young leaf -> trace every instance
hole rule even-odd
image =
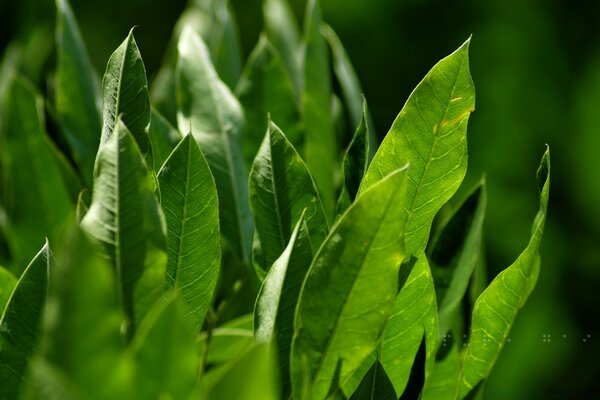
[[[304,277],[312,261],[312,254],[308,232],[303,214],[293,231],[288,245],[280,257],[274,263],[264,281],[256,301],[255,310],[255,322],[254,327],[256,341],[263,342],[275,341],[277,350],[280,381],[282,388],[282,398],[289,398],[291,390],[290,383],[290,351],[293,333],[294,312]]]
[[[292,81],[297,94],[301,93],[301,75],[302,75],[299,57],[300,53],[300,33],[297,21],[291,8],[287,0],[264,0],[263,5],[263,11],[264,29],[268,40],[278,51]]]
[[[133,350],[137,365],[137,374],[139,398],[154,399],[166,398],[179,399],[188,398],[194,387],[198,376],[199,360],[195,337],[184,315],[185,313],[175,296],[165,301],[158,301],[141,324],[132,343]]]
[[[459,49],[436,64],[414,90],[376,153],[362,184],[361,191],[400,166],[410,163],[407,195],[404,200],[407,217],[407,225],[405,241],[407,254],[417,254],[425,249],[433,219],[437,212],[451,197],[458,188],[466,172],[467,160],[467,149],[466,132],[469,115],[474,109],[475,93],[469,70],[468,53],[469,39]]]
[[[103,118],[102,143],[107,142],[115,129],[119,115],[137,143],[140,150],[151,167],[152,165],[152,156],[148,133],[151,120],[151,113],[146,72],[137,44],[134,38],[132,29],[125,40],[113,53],[109,59],[103,81]]]
[[[0,266],[0,316],[2,314],[17,283],[17,280],[11,272]]]
[[[361,182],[370,162],[370,147],[369,134],[370,130],[367,124],[367,114],[366,101],[363,102],[363,116],[345,153],[342,164],[342,181],[343,183],[342,190],[338,199],[337,210],[338,214],[342,214],[355,199],[358,193]]]
[[[156,110],[152,109],[151,119],[151,123],[149,131],[149,135],[152,149],[153,159],[153,165],[154,171],[158,172],[170,154],[183,137],[181,133],[175,128]]]
[[[201,328],[206,314],[213,298],[221,261],[217,191],[212,175],[199,147],[191,135],[187,135],[173,151],[158,174],[161,197],[161,204],[166,216],[168,244],[167,285],[175,289],[186,308],[185,318],[197,333]]]
[[[56,69],[55,106],[62,130],[73,156],[87,184],[91,186],[95,155],[100,141],[100,135],[102,127],[99,103],[100,93],[98,78],[90,62],[84,42],[67,0],[56,0],[57,15],[56,20],[57,65]]]
[[[547,210],[550,180],[550,156],[548,148],[543,156],[540,166],[537,172],[537,177],[540,193],[540,207],[534,221],[530,240],[527,246],[514,263],[499,274],[477,299],[473,311],[469,342],[459,385],[459,398],[464,398],[488,376],[502,348],[519,309],[523,306],[536,283],[539,274],[540,262],[539,249],[543,233]]]
[[[306,166],[289,141],[275,124],[270,122],[265,138],[253,165],[250,175],[250,198],[255,220],[256,231],[261,247],[262,255],[264,259],[259,267],[265,272],[282,253],[290,240],[293,228],[306,208],[306,221],[313,249],[317,249],[327,235],[327,224],[319,196],[314,183]]]
[[[464,201],[446,224],[433,245],[429,257],[430,265],[436,291],[439,315],[440,336],[446,335],[451,327],[457,311],[467,290],[473,271],[479,259],[486,202],[485,184],[483,180]]]
[[[376,361],[366,375],[364,377],[357,389],[353,393],[349,400],[397,400],[397,397],[394,388],[380,363]]]
[[[17,77],[11,81],[6,100],[6,111],[0,149],[0,161],[2,168],[3,197],[1,202],[8,217],[7,226],[7,235],[13,260],[14,272],[18,276],[43,244],[47,236],[52,244],[60,228],[71,212],[71,201],[68,190],[61,175],[59,156],[54,146],[46,134],[42,101],[39,95],[29,83]]]
[[[122,121],[118,118],[114,131],[105,143],[101,144],[97,158],[91,206],[81,223],[83,229],[115,268],[119,289],[119,298],[121,305],[134,328],[163,290],[166,259],[166,246],[164,220],[160,207],[154,195],[154,183],[134,138]]]
[[[320,32],[321,16],[318,0],[309,0],[307,4],[305,23],[305,46],[303,55],[304,71],[304,83],[302,97],[302,108],[306,134],[304,150],[304,158],[319,190],[327,217],[332,218],[334,210],[334,178],[337,159],[337,146],[332,117],[330,112],[332,92],[328,51],[327,46]]]
[[[286,69],[277,51],[267,40],[265,35],[261,35],[258,44],[249,57],[242,76],[236,90],[237,96],[245,111],[247,129],[244,133],[243,144],[245,160],[250,164],[256,155],[268,124],[267,115],[280,126],[294,145],[299,147],[302,137],[300,127],[300,114],[293,85]]]
[[[337,364],[341,362],[340,383],[343,389],[345,383],[370,355],[375,349],[393,305],[398,287],[398,272],[404,256],[401,233],[404,229],[403,211],[400,199],[405,195],[407,168],[394,172],[360,196],[341,218],[319,250],[304,282],[295,316],[291,371],[294,397],[323,399],[327,396]],[[306,394],[305,389],[312,386],[312,390]]]
[[[363,96],[363,91],[358,78],[347,53],[335,32],[330,26],[325,24],[321,30],[322,34],[327,41],[331,49],[333,60],[333,69],[341,88],[352,126],[358,126],[364,120],[369,129],[368,133],[369,151],[369,158],[372,158],[377,148],[377,137],[372,119]]]
[[[132,366],[124,347],[124,343],[120,333],[123,321],[123,316],[119,309],[117,287],[110,269],[106,262],[97,255],[80,230],[74,227],[69,234],[63,248],[57,252],[57,265],[51,275],[48,298],[44,312],[43,327],[44,335],[41,344],[39,358],[34,364],[33,377],[42,379],[50,373],[50,379],[69,391],[77,398],[96,399],[132,398]],[[34,382],[34,388],[44,387],[43,383]]]
[[[191,29],[187,28],[182,33],[178,44],[179,56],[176,74],[178,102],[178,122],[181,133],[191,131],[203,150],[216,182],[219,197],[221,232],[238,256],[245,261],[249,260],[252,231],[252,216],[250,211],[247,180],[240,141],[240,135],[243,128],[243,113],[240,105],[229,89],[218,77],[211,62],[206,46],[202,41]]]
[[[19,397],[20,390],[26,381],[25,377],[29,361],[33,354],[38,342],[43,311],[45,303],[50,269],[54,267],[54,260],[47,242],[34,258],[19,279],[13,291],[0,319],[0,382],[0,398],[6,399]]]

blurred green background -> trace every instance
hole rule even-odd
[[[486,229],[486,248],[490,278],[509,265],[526,245],[533,216],[537,208],[535,172],[546,143],[551,146],[553,169],[550,211],[542,250],[543,262],[538,286],[517,320],[507,344],[486,387],[484,399],[599,398],[600,347],[600,139],[600,0],[557,1],[527,0],[480,1],[386,0],[322,0],[324,19],[338,32],[360,77],[380,136],[384,135],[413,88],[435,62],[454,50],[472,33],[471,68],[477,91],[477,109],[469,123],[470,166],[466,185],[486,173],[489,190]],[[111,52],[117,47],[132,26],[137,25],[136,36],[151,80],[156,74],[174,24],[185,5],[185,0],[71,0],[95,68],[101,73]],[[0,50],[15,38],[27,47],[24,71],[43,91],[54,59],[52,45],[54,10],[53,0],[0,0]],[[238,21],[243,50],[246,56],[255,44],[262,25],[261,0],[232,0]],[[290,0],[300,21],[305,0]]]

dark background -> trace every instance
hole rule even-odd
[[[369,0],[322,0],[323,17],[338,32],[360,77],[380,136],[384,135],[413,88],[436,62],[454,50],[472,33],[471,69],[477,92],[477,108],[469,123],[470,166],[466,185],[486,173],[489,191],[486,230],[486,248],[490,278],[509,265],[526,245],[537,202],[535,171],[547,142],[552,152],[552,177],[550,211],[542,249],[543,265],[537,288],[517,320],[485,390],[485,399],[600,398],[597,380],[600,375],[600,323],[598,310],[600,291],[600,1],[501,0],[497,1]],[[95,68],[101,73],[110,54],[123,40],[131,26],[137,25],[136,35],[150,78],[156,73],[176,19],[185,6],[184,0],[71,0]],[[26,52],[25,72],[44,91],[47,65],[52,62],[54,6],[51,0],[0,0],[0,50],[16,37],[36,51]],[[232,0],[240,27],[243,50],[246,56],[256,42],[262,23],[260,0]],[[304,0],[291,0],[299,19],[303,14]],[[48,60],[40,70],[38,60]]]

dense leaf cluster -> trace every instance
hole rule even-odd
[[[182,14],[160,72],[149,87],[143,62],[132,30],[108,61],[102,84],[91,67],[81,35],[66,0],[56,0],[56,71],[49,79],[48,98],[18,73],[19,53],[15,47],[5,53],[0,72],[1,173],[0,364],[0,398],[172,399],[395,399],[399,398],[460,399],[476,395],[505,343],[513,321],[535,285],[540,267],[539,253],[549,193],[549,153],[544,154],[538,174],[540,205],[529,242],[517,260],[486,286],[481,240],[486,201],[485,180],[456,198],[467,169],[467,123],[476,101],[468,60],[469,41],[435,65],[414,90],[381,144],[377,143],[366,101],[347,55],[334,31],[322,22],[317,1],[309,0],[301,33],[285,0],[264,1],[264,34],[242,68],[234,16],[226,1],[196,1]]]

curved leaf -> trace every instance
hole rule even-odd
[[[477,299],[473,311],[469,342],[459,385],[459,398],[464,398],[474,388],[488,376],[507,338],[518,311],[524,304],[536,283],[539,274],[540,262],[539,249],[543,233],[547,210],[550,180],[550,160],[549,149],[547,149],[542,159],[537,175],[540,194],[540,207],[534,221],[530,240],[527,246],[514,263],[499,274]]]
[[[265,272],[280,256],[289,242],[295,225],[306,208],[306,221],[313,250],[317,249],[327,235],[327,224],[318,193],[314,183],[306,166],[296,151],[278,127],[274,124],[270,123],[264,140],[254,162],[250,175],[250,198],[255,220],[256,231],[260,244],[263,259],[258,266]]]
[[[56,20],[57,65],[56,70],[55,105],[62,131],[71,150],[72,155],[88,185],[91,186],[95,155],[99,144],[102,127],[100,109],[100,91],[98,78],[89,59],[85,45],[77,24],[67,0],[56,0],[57,15]]]
[[[91,206],[81,223],[83,229],[115,268],[119,289],[119,299],[125,313],[129,318],[129,323],[135,327],[163,290],[166,259],[166,251],[164,219],[153,190],[154,182],[135,141],[128,129],[119,119],[112,134],[105,143],[101,144],[97,158]]]
[[[258,151],[268,125],[267,115],[279,125],[286,134],[290,141],[296,146],[301,145],[302,135],[300,128],[300,113],[293,85],[282,61],[277,51],[267,40],[265,35],[261,35],[258,44],[249,56],[245,69],[236,89],[236,93],[240,102],[244,108],[247,128],[243,136],[243,144],[245,159],[250,164]]]
[[[263,342],[275,341],[277,350],[280,382],[282,386],[282,398],[289,398],[291,390],[290,383],[290,352],[293,334],[294,312],[304,278],[312,261],[312,254],[308,232],[303,214],[293,231],[288,245],[282,254],[274,263],[264,281],[256,301],[255,310],[255,322],[254,327],[256,341]]]
[[[405,221],[400,199],[405,195],[407,171],[406,167],[390,175],[361,195],[340,219],[316,255],[303,285],[296,311],[292,349],[292,384],[295,397],[321,399],[326,398],[337,365],[341,362],[340,383],[343,388],[345,383],[375,349],[383,331],[387,319],[392,310],[398,286],[398,272],[405,255],[401,239]]]
[[[366,188],[400,166],[410,163],[407,194],[404,200],[407,215],[406,248],[408,254],[416,254],[425,249],[433,219],[439,209],[449,200],[460,185],[466,172],[467,162],[467,149],[466,132],[469,115],[474,109],[475,96],[473,83],[469,72],[468,49],[470,40],[467,40],[459,49],[436,64],[415,89],[394,122],[389,132],[376,153],[362,184],[362,189]]]
[[[153,157],[153,165],[154,171],[158,172],[170,154],[183,137],[181,133],[175,128],[157,111],[153,109],[151,116],[151,123],[149,131],[149,136],[151,144]]]
[[[178,103],[178,123],[180,132],[191,132],[203,150],[214,177],[219,195],[221,232],[241,259],[248,261],[252,234],[252,217],[249,205],[248,186],[240,140],[240,135],[243,128],[243,113],[240,105],[229,89],[219,78],[210,60],[208,50],[200,38],[191,29],[185,28],[178,43],[179,57],[176,74]]]
[[[16,284],[0,320],[0,382],[0,398],[19,398],[20,389],[27,380],[25,378],[29,361],[33,354],[39,339],[41,323],[48,285],[48,277],[50,269],[54,267],[54,260],[47,242],[27,267]]]
[[[17,285],[17,280],[11,272],[0,266],[0,315],[3,313],[15,286]]]
[[[168,244],[167,285],[174,288],[187,308],[185,317],[196,332],[200,330],[213,297],[219,272],[221,254],[220,249],[218,202],[215,184],[208,166],[200,149],[192,136],[188,135],[175,148],[160,171],[158,177],[161,196],[161,204],[166,216]]]
[[[152,165],[151,150],[148,133],[151,120],[151,113],[146,72],[137,44],[134,38],[132,29],[126,38],[110,57],[103,80],[103,118],[102,143],[107,142],[115,129],[119,115],[132,134],[149,165]]]

